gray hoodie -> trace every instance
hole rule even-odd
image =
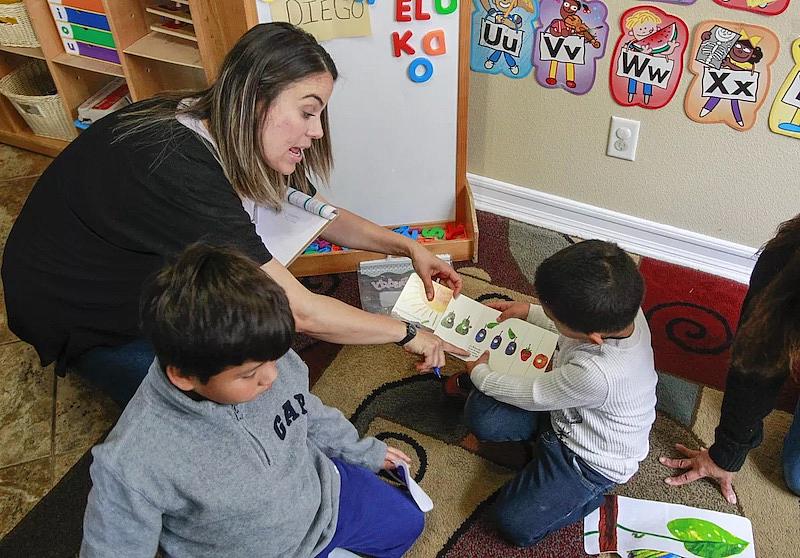
[[[337,410],[326,406],[308,390],[308,368],[292,350],[278,361],[278,377],[270,389],[251,402],[225,406],[207,400],[195,401],[172,385],[156,361],[105,442],[93,449],[92,482],[85,517],[81,558],[115,556],[153,558],[159,545],[167,557],[304,557],[317,555],[331,540],[337,524],[340,480],[331,456],[378,471],[386,454],[386,444],[373,438],[360,439],[353,425]]]

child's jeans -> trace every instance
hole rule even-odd
[[[800,495],[800,400],[794,414],[793,421],[785,438],[783,450],[784,473],[787,486],[796,494]]]
[[[368,469],[350,464],[337,459],[332,459],[340,474],[341,486],[338,521],[333,539],[316,558],[326,558],[334,548],[340,548],[377,558],[399,558],[410,548],[422,532],[424,525],[424,515],[408,493],[386,482]]]
[[[518,547],[534,545],[549,533],[583,518],[601,505],[605,493],[616,484],[595,471],[559,440],[551,425],[549,412],[533,412],[500,402],[474,389],[469,396],[465,408],[465,422],[478,439],[488,441],[535,441],[534,457],[511,481],[502,487],[492,510],[493,519],[502,535]]]

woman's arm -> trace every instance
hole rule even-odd
[[[323,236],[326,240],[349,248],[373,251],[391,255],[406,256],[411,258],[415,269],[424,283],[428,299],[432,300],[434,295],[432,280],[437,279],[441,280],[457,294],[461,291],[462,283],[460,276],[445,262],[432,254],[419,243],[376,224],[340,207],[337,218],[325,229]]]
[[[266,273],[282,287],[287,294],[295,321],[297,331],[325,341],[343,344],[381,344],[400,341],[406,336],[406,327],[404,323],[384,315],[368,313],[332,298],[310,292],[282,265],[277,260],[273,259],[261,267]],[[407,351],[424,357],[423,361],[417,364],[417,370],[423,370],[445,366],[445,351],[467,355],[467,352],[443,341],[431,333],[420,330],[415,337],[403,347]]]

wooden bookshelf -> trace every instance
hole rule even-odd
[[[32,48],[0,46],[0,78],[30,58],[45,60],[67,112],[73,119],[77,117],[77,107],[112,79],[121,77],[126,78],[133,100],[141,100],[163,91],[178,89],[202,89],[214,80],[226,53],[247,29],[245,14],[247,0],[102,0],[103,5],[121,64],[66,53],[47,0],[23,0],[40,43],[39,47]],[[53,156],[59,153],[69,142],[35,136],[4,96],[0,95],[0,142]],[[175,30],[164,24],[171,19],[193,24]],[[178,12],[158,7],[162,4],[178,5],[186,7]]]

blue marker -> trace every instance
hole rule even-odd
[[[437,379],[441,379],[440,367],[434,367],[433,370],[433,372]]]

